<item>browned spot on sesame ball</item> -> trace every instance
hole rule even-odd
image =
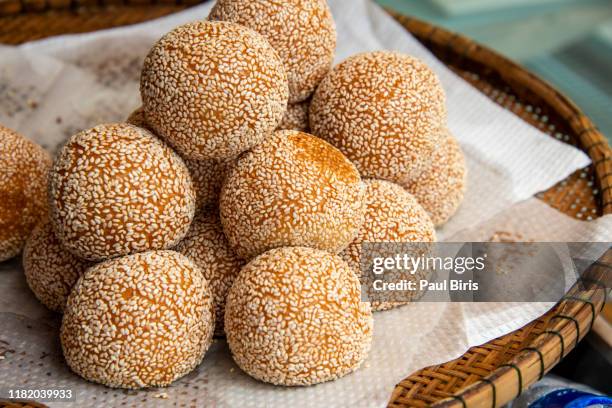
[[[302,102],[293,104],[289,104],[286,111],[282,121],[277,130],[294,130],[304,132],[308,132],[309,128],[308,117],[308,111],[310,103],[310,100]]]
[[[434,72],[417,59],[394,52],[380,51],[360,54],[349,58],[335,68],[321,83],[314,95],[309,112],[311,129],[313,133],[325,139],[337,147],[356,164],[363,177],[383,179],[398,182],[418,173],[429,164],[430,157],[440,140],[439,131],[446,121],[445,95],[440,83]]]
[[[346,263],[339,257],[323,251],[301,247],[274,249],[256,258],[244,267],[229,292],[226,305],[225,322],[228,343],[235,361],[245,372],[257,379],[274,384],[291,386],[315,384],[336,379],[348,374],[357,369],[366,358],[372,342],[373,322],[370,304],[361,301],[360,285],[357,277]]]
[[[286,0],[282,1],[270,0],[217,0],[209,16],[210,20],[231,21],[253,29],[265,37],[279,54],[285,66],[289,82],[289,102],[294,103],[306,100],[314,91],[317,85],[329,71],[332,65],[336,46],[336,30],[331,12],[325,0]]]
[[[195,22],[178,27],[160,39],[152,48],[145,60],[141,78],[141,93],[146,120],[156,132],[178,150],[182,156],[194,159],[220,159],[234,157],[259,143],[275,129],[281,121],[288,99],[287,77],[281,60],[265,38],[253,31],[237,24],[225,22]]]
[[[191,176],[196,196],[196,210],[202,210],[208,207],[217,205],[220,191],[223,182],[229,170],[235,161],[235,158],[217,160],[213,159],[205,160],[193,160],[183,158]],[[129,116],[126,122],[153,132],[147,123],[144,115],[144,111],[141,106]]]
[[[220,200],[221,219],[226,236],[238,255],[247,260],[272,248],[287,246],[307,246],[338,253],[354,239],[363,221],[364,210],[363,203],[364,187],[355,166],[335,148],[319,138],[296,131],[277,131],[262,143],[240,157],[228,176],[222,189]]]
[[[430,216],[435,225],[439,226],[447,222],[455,213],[463,200],[466,187],[467,170],[463,153],[456,139],[445,128],[443,141],[433,154],[431,166],[416,177],[403,184],[408,191],[413,194]]]
[[[65,247],[77,256],[90,260],[100,260],[142,251],[172,247],[186,234],[195,212],[195,195],[188,169],[176,153],[148,131],[129,124],[106,124],[78,133],[71,138],[61,151],[51,171],[50,200],[53,226],[57,236]]]
[[[220,336],[224,335],[223,323],[226,297],[229,290],[244,263],[231,249],[223,232],[218,216],[214,211],[200,213],[194,220],[186,237],[179,243],[175,249],[189,258],[199,267],[209,284],[213,300],[216,318],[215,335]]]
[[[78,258],[64,248],[53,232],[51,224],[48,220],[43,220],[33,231],[26,243],[23,256],[23,266],[27,283],[38,300],[51,310],[58,312],[62,312],[69,294],[77,280],[92,263]]]
[[[193,370],[200,362],[211,343],[214,324],[212,298],[208,284],[197,266],[183,255],[173,251],[151,251],[106,261],[92,267],[79,279],[68,299],[60,333],[63,354],[70,368],[85,379],[112,387],[127,388],[138,388],[168,385]]]
[[[363,277],[361,271],[361,264],[362,243],[409,243],[434,242],[436,238],[434,226],[428,214],[411,194],[398,185],[387,181],[370,179],[363,182],[366,186],[365,204],[366,202],[365,221],[361,228],[358,237],[339,255],[347,262],[357,275]],[[385,301],[394,299],[394,292],[376,296],[386,299],[383,301],[371,301],[373,311],[386,310],[408,302],[404,301],[410,296],[404,293],[400,294],[397,302]],[[419,276],[407,274],[403,279],[418,279]],[[397,247],[389,247],[393,251],[397,251]]]
[[[0,124],[0,262],[10,259],[21,252],[28,236],[37,223],[46,217],[47,211],[47,181],[48,173],[52,163],[49,154],[40,146]]]

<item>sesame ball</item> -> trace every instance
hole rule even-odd
[[[288,105],[286,112],[277,130],[294,130],[304,132],[308,132],[309,128],[308,115],[310,100],[302,102]]]
[[[302,247],[274,249],[256,258],[244,267],[228,294],[225,317],[227,340],[234,359],[240,368],[256,379],[274,384],[290,386],[315,384],[336,379],[348,374],[357,369],[366,358],[372,342],[373,320],[369,304],[361,301],[359,280],[346,263],[339,257],[323,251]]]
[[[333,69],[317,88],[309,110],[310,124],[313,133],[322,137],[338,148],[355,163],[363,177],[383,179],[398,182],[417,174],[429,164],[431,154],[440,141],[440,129],[446,124],[445,94],[435,73],[418,59],[395,52],[380,51],[360,54],[351,57]]]
[[[226,297],[229,290],[244,263],[231,249],[224,234],[217,213],[209,211],[210,212],[202,212],[195,218],[187,235],[177,246],[175,250],[190,258],[200,269],[208,282],[212,297],[216,318],[215,335],[220,336],[224,335],[223,323]]]
[[[67,298],[77,280],[92,263],[78,258],[64,248],[53,232],[51,224],[48,220],[44,220],[35,228],[26,243],[23,256],[23,267],[27,283],[38,300],[50,309],[56,312],[63,312]]]
[[[201,210],[211,206],[217,205],[220,191],[223,182],[229,170],[235,161],[235,158],[218,160],[213,159],[205,160],[195,160],[182,158],[189,171],[193,184],[196,196],[196,209]],[[126,122],[148,130],[154,132],[148,124],[144,116],[144,111],[141,106],[128,117]]]
[[[47,178],[51,162],[49,154],[40,146],[0,124],[0,262],[10,259],[20,253],[28,236],[37,223],[47,215]]]
[[[362,243],[409,243],[434,242],[436,238],[434,226],[429,216],[413,196],[400,186],[387,181],[371,179],[363,181],[366,186],[365,203],[365,219],[358,236],[340,255],[349,265],[356,274],[365,282],[361,267],[361,261]],[[407,294],[401,294],[400,298],[403,302],[372,301],[371,306],[374,311],[386,310],[406,303]],[[384,293],[385,298],[392,298],[392,293]],[[418,279],[418,276],[408,276],[407,279]]]
[[[285,66],[289,83],[289,102],[296,103],[307,99],[330,69],[334,58],[337,34],[334,21],[326,0],[287,0],[283,1],[263,0],[217,0],[209,16],[210,20],[231,21],[250,28],[264,36],[278,53]]]
[[[217,205],[222,185],[229,171],[235,162],[234,158],[230,159],[216,160],[212,159],[208,160],[196,160],[186,159],[185,163],[191,175],[196,195],[196,207],[199,211]]]
[[[214,321],[212,298],[208,284],[199,269],[188,258],[174,251],[150,251],[106,261],[92,267],[78,280],[68,299],[60,333],[61,343],[65,359],[72,370],[85,379],[112,387],[132,389],[168,385],[193,370],[201,361],[212,340]]]
[[[129,124],[106,124],[75,134],[62,149],[53,167],[50,177],[50,200],[53,226],[58,237],[65,247],[79,257],[95,261],[152,249],[164,249],[174,246],[186,234],[195,212],[195,195],[189,173],[184,163],[176,153],[148,131]]]
[[[262,143],[240,157],[225,181],[220,198],[220,213],[224,231],[230,243],[239,256],[247,260],[270,249],[285,246],[307,246],[337,253],[344,249],[356,236],[363,221],[364,211],[363,201],[364,189],[359,173],[351,162],[338,150],[323,140],[308,134],[295,131],[277,131]]]
[[[253,31],[237,24],[225,22],[195,22],[178,27],[160,39],[153,47],[144,61],[140,87],[146,119],[157,134],[164,138],[184,156],[193,159],[220,159],[234,157],[259,143],[277,127],[281,120],[288,101],[287,76],[281,60],[265,38]]]
[[[126,122],[135,126],[148,130],[154,134],[154,130],[148,124],[146,120],[144,110],[142,106],[140,106],[130,114],[126,120]]]
[[[415,196],[418,201],[429,214],[434,224],[440,226],[449,220],[455,213],[463,200],[466,187],[467,170],[463,153],[457,140],[445,128],[444,133],[444,140],[433,154],[431,166],[416,177],[403,184],[408,191]]]

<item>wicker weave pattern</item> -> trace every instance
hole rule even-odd
[[[587,117],[570,101],[546,83],[512,62],[464,37],[407,17],[393,16],[450,67],[489,97],[518,116],[552,136],[583,149],[594,160],[591,166],[574,174],[538,197],[550,205],[575,218],[587,220],[612,212],[612,153],[605,139]],[[462,357],[447,363],[419,370],[398,384],[389,402],[390,407],[426,406],[461,407],[492,407],[504,405],[537,380],[571,350],[586,333],[605,302],[606,291],[590,281],[577,284],[562,302],[542,317],[519,330],[467,351]],[[84,32],[143,21],[177,11],[198,0],[179,1],[169,0],[0,0],[0,42],[12,44],[64,33]],[[612,257],[610,250],[606,255],[609,262]]]
[[[0,17],[22,14],[46,13],[50,11],[88,9],[98,7],[103,8],[111,6],[148,6],[152,4],[158,5],[181,6],[184,7],[202,2],[198,0],[186,0],[182,1],[172,0],[158,0],[154,1],[144,0],[0,0]]]
[[[20,3],[12,0],[0,0],[0,43],[11,44],[19,44],[24,42],[62,34],[79,33],[132,24],[156,18],[182,10],[186,7],[182,5],[158,5],[145,7],[120,5],[87,7],[80,6],[60,9],[52,9],[46,12],[21,13],[6,15],[14,7],[2,6],[7,1],[9,5],[13,3]]]

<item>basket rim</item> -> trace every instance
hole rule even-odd
[[[547,318],[546,330],[539,335],[510,360],[479,380],[448,397],[435,402],[430,406],[440,407],[501,406],[519,396],[524,389],[536,382],[571,350],[587,333],[606,301],[607,290],[599,288],[587,288],[579,282],[549,312],[520,329],[468,350],[464,354],[524,329],[541,319]],[[579,143],[579,147],[592,159],[597,181],[601,189],[601,209],[604,215],[612,213],[612,152],[606,138],[576,104],[547,81],[497,52],[462,35],[386,8],[385,10],[425,45],[434,44],[462,58],[482,63],[502,77],[512,76],[512,80],[539,95],[559,112],[570,126]],[[514,384],[515,393],[501,392],[500,386]],[[390,406],[398,395],[400,382],[390,400]],[[440,368],[443,364],[431,368]]]

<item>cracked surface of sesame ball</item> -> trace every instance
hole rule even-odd
[[[80,259],[65,249],[56,236],[49,221],[45,220],[38,224],[26,242],[23,257],[23,268],[27,283],[38,300],[48,308],[56,312],[63,312],[67,298],[78,278],[93,264],[88,261]]]
[[[112,387],[132,389],[168,385],[193,370],[201,361],[212,340],[214,321],[212,298],[207,282],[195,264],[183,255],[173,251],[151,251],[105,261],[90,268],[77,282],[68,299],[60,333],[61,344],[65,359],[72,370],[85,379]]]
[[[52,169],[50,177],[50,202],[52,223],[57,236],[65,247],[79,257],[96,261],[153,249],[164,249],[174,246],[186,234],[195,212],[195,195],[188,169],[178,155],[170,148],[148,131],[129,124],[106,124],[75,134],[62,149]]]
[[[416,177],[402,184],[419,202],[428,213],[436,226],[440,226],[447,222],[455,213],[463,200],[466,188],[467,172],[464,155],[457,140],[445,128],[443,141],[433,154],[431,166]]]
[[[0,124],[0,262],[10,259],[20,253],[24,246],[28,236],[39,221],[47,216],[47,178],[52,161],[48,153],[40,146]]]
[[[294,130],[308,133],[309,129],[308,112],[310,103],[310,99],[303,102],[293,104],[289,104],[280,125],[278,126],[277,130]]]
[[[222,184],[229,170],[236,160],[235,158],[217,160],[213,159],[205,160],[195,160],[183,158],[183,160],[189,170],[196,196],[196,210],[202,210],[207,207],[217,205]],[[143,108],[139,106],[128,118],[126,122],[142,128],[154,132],[148,124],[145,117]]]
[[[363,182],[366,186],[365,205],[365,219],[358,236],[340,255],[357,275],[362,277],[361,262],[362,244],[367,243],[407,243],[436,242],[436,236],[434,226],[428,214],[411,194],[397,184],[382,180],[369,179]],[[372,310],[377,311],[386,310],[408,302],[390,302],[382,301],[371,301]],[[378,298],[391,298],[393,294],[385,294]],[[404,301],[408,295],[402,294],[400,298]],[[415,279],[415,276],[407,276],[408,279]]]
[[[210,290],[212,295],[216,318],[215,331],[215,336],[224,336],[224,318],[226,295],[245,262],[232,251],[223,232],[220,221],[215,211],[202,212],[196,216],[186,237],[174,249],[183,254],[193,261],[199,268],[208,282]]]
[[[314,94],[309,111],[310,127],[313,133],[325,139],[338,148],[356,165],[364,178],[375,178],[398,182],[418,173],[429,164],[430,156],[439,142],[439,131],[446,122],[445,94],[435,73],[418,59],[395,52],[379,51],[360,54],[349,58],[334,68],[330,74],[324,78]]]
[[[372,343],[373,321],[369,304],[361,301],[359,280],[347,264],[339,257],[323,251],[303,247],[276,248],[259,256],[244,267],[231,288],[227,300],[225,322],[228,343],[234,359],[240,368],[256,379],[278,385],[295,386],[311,385],[339,378],[357,369],[366,358]]]
[[[153,47],[144,61],[140,88],[146,120],[159,136],[163,137],[185,157],[192,159],[220,159],[234,157],[259,143],[277,127],[283,116],[288,100],[287,76],[281,60],[265,38],[253,31],[237,24],[225,22],[195,22],[178,27],[160,39]]]
[[[262,143],[240,157],[228,176],[222,188],[220,200],[220,214],[224,231],[232,247],[241,258],[248,260],[270,249],[285,246],[307,246],[337,253],[344,249],[355,237],[363,221],[364,213],[363,199],[365,188],[355,167],[341,152],[323,140],[311,135],[295,131],[277,131]]]
[[[309,97],[332,66],[335,53],[337,35],[334,20],[326,0],[248,0],[217,0],[209,16],[210,20],[231,21],[250,28],[264,36],[279,54],[285,66],[289,83],[289,102],[294,103],[304,101]]]

